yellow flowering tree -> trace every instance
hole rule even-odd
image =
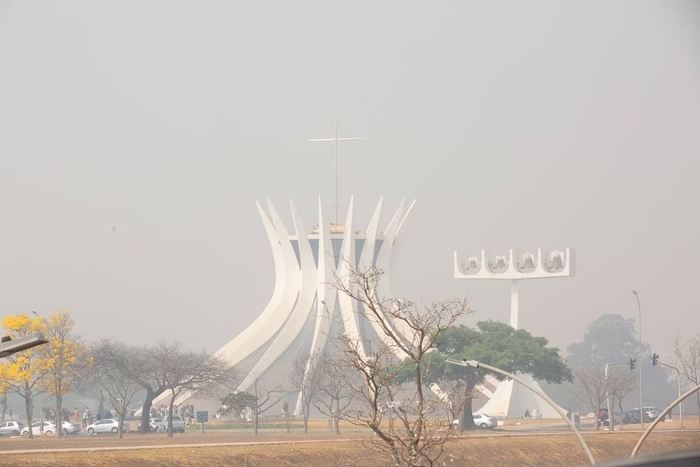
[[[24,399],[30,438],[34,437],[31,429],[32,419],[32,398],[40,386],[42,378],[46,371],[46,361],[43,357],[41,345],[13,354],[0,363],[0,389],[18,394]],[[31,318],[27,313],[13,316],[8,316],[3,319],[1,325],[13,339],[45,331],[45,323],[42,317]]]
[[[62,405],[63,397],[70,392],[75,382],[81,375],[81,370],[89,363],[86,358],[87,351],[73,330],[75,324],[68,311],[58,311],[41,322],[40,329],[49,343],[39,348],[40,359],[44,374],[42,385],[56,400],[55,422],[59,436],[62,435]]]

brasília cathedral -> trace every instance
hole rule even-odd
[[[340,322],[349,338],[366,346],[376,339],[385,340],[377,321],[365,319],[358,311],[358,304],[348,296],[337,292],[333,285],[336,278],[346,277],[353,268],[364,270],[374,266],[384,272],[384,278],[378,285],[377,295],[384,298],[392,297],[391,284],[392,263],[398,253],[401,233],[415,203],[402,200],[388,225],[382,228],[380,224],[383,202],[381,197],[366,228],[362,229],[354,222],[354,199],[351,197],[344,224],[326,222],[322,202],[319,198],[317,224],[308,230],[292,202],[290,207],[293,221],[293,229],[288,229],[281,219],[273,204],[268,200],[268,214],[258,202],[257,206],[272,251],[275,269],[275,285],[270,301],[254,322],[217,352],[246,376],[236,390],[249,391],[257,380],[283,383],[288,381],[296,355],[314,355],[329,349],[329,340],[339,330],[332,327]],[[179,406],[193,396],[186,391],[174,403]],[[154,400],[154,405],[164,402],[168,396],[164,395]],[[309,372],[316,359],[310,358],[305,369]],[[299,393],[295,411],[299,413],[301,397]]]
[[[379,201],[369,223],[363,231],[354,221],[354,201],[351,197],[344,224],[326,222],[322,203],[319,198],[317,223],[311,230],[307,228],[291,202],[293,229],[288,229],[272,203],[268,200],[268,212],[258,203],[257,207],[272,251],[275,268],[275,285],[270,301],[254,322],[217,352],[245,375],[237,390],[249,391],[257,381],[284,383],[288,381],[294,360],[299,355],[309,356],[323,352],[333,345],[330,341],[338,330],[332,327],[340,323],[348,337],[365,345],[384,336],[376,322],[365,318],[358,311],[358,304],[348,296],[337,292],[332,284],[336,278],[347,277],[353,267],[362,270],[374,266],[384,272],[383,280],[378,284],[377,297],[392,298],[392,267],[397,259],[402,232],[415,203],[402,200],[387,227],[379,228],[383,199]],[[454,265],[455,278],[463,279],[503,279],[511,281],[511,326],[518,329],[518,281],[523,279],[569,277],[575,274],[574,249],[521,254],[511,249],[509,255],[491,257],[483,250],[480,258],[472,257],[463,262],[455,252]],[[557,417],[556,413],[538,397],[511,381],[498,382],[493,378],[486,380],[497,387],[493,392],[482,386],[478,389],[490,399],[480,411],[493,416],[520,418],[526,410],[538,409],[544,418]],[[186,391],[174,403],[180,406],[194,395]],[[308,358],[305,371],[310,372],[316,359]],[[295,413],[299,413],[302,398],[300,393],[296,401]],[[164,402],[168,396],[164,394],[154,400],[154,405]],[[403,334],[398,322],[396,332]],[[538,385],[529,377],[530,385]]]

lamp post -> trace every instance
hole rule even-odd
[[[575,433],[583,447],[592,465],[595,465],[595,460],[587,444],[576,427],[556,403],[541,390],[529,385],[515,375],[495,367],[473,360],[464,360],[460,361],[451,359],[446,359],[445,362],[452,364],[475,368],[483,368],[507,377],[519,383],[542,398],[559,414],[561,418],[565,420]]]
[[[643,354],[642,331],[642,325],[641,304],[638,295],[637,291],[633,290],[632,292],[635,297],[637,301],[638,306],[639,324],[639,367],[639,402],[640,416],[641,428],[644,429],[644,420],[643,397],[642,374],[643,372],[643,359],[642,354]]]

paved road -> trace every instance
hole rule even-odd
[[[209,447],[237,446],[268,445],[315,443],[328,442],[328,439],[307,439],[304,440],[255,441],[228,442],[212,443],[196,443],[174,444],[137,445],[123,446],[104,446],[82,447],[60,448],[48,448],[26,449],[4,450],[0,451],[0,455],[63,452],[76,452],[115,451],[151,449],[176,448]],[[355,440],[348,438],[346,439],[334,439],[333,442],[350,442]]]

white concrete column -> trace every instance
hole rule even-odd
[[[514,329],[518,329],[518,280],[511,280],[511,311],[510,324]]]

